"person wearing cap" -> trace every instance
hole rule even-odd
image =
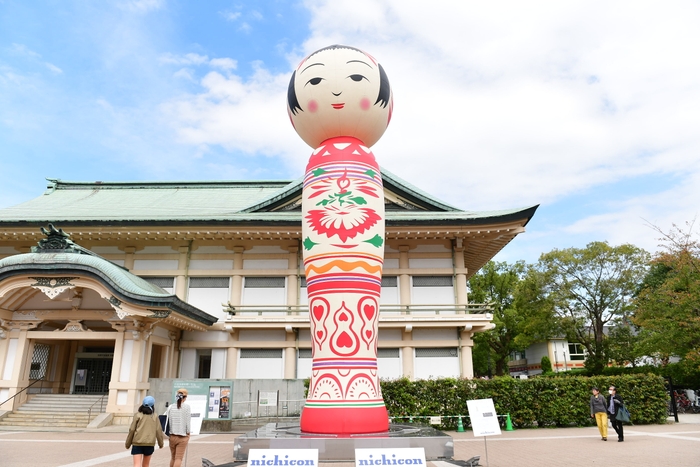
[[[176,397],[177,401],[177,406],[169,408],[168,421],[170,428],[169,444],[171,455],[170,467],[180,467],[187,448],[190,437],[191,415],[190,406],[185,402],[188,394],[186,389],[182,388],[177,391]]]
[[[154,410],[155,401],[152,396],[146,396],[133,419],[129,431],[125,444],[126,449],[131,448],[134,467],[148,467],[150,464],[151,457],[155,449],[155,442],[162,449],[164,445],[164,438],[160,422]]]

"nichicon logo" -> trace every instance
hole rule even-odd
[[[318,449],[250,449],[248,459],[248,467],[268,467],[272,466],[277,467],[318,467]]]
[[[355,463],[356,467],[373,466],[426,466],[425,453],[423,448],[405,448],[401,449],[355,449]]]

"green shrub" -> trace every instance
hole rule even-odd
[[[382,392],[390,417],[423,416],[464,416],[468,415],[466,401],[474,399],[492,398],[498,415],[510,414],[515,427],[583,426],[592,424],[589,407],[590,389],[594,386],[604,388],[614,384],[631,413],[633,424],[663,423],[666,418],[667,398],[663,379],[657,375],[634,375],[554,378],[540,377],[523,380],[506,377],[499,377],[489,380],[444,379],[410,381],[406,378],[381,382]],[[444,419],[442,429],[454,430],[457,422],[453,419]],[[465,427],[469,423],[465,417]]]
[[[543,356],[541,360],[541,369],[543,373],[550,373],[552,372],[552,368],[551,361],[548,356]]]

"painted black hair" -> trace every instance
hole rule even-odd
[[[150,415],[153,414],[153,410],[151,407],[143,405],[141,405],[138,410],[140,412],[146,415]]]
[[[380,87],[377,99],[373,105],[380,104],[384,109],[388,105],[391,95],[391,87],[387,76],[382,66],[378,63],[380,79]],[[299,111],[303,111],[298,101],[295,90],[295,79],[296,71],[294,71],[291,77],[287,95],[289,108],[294,116]],[[338,49],[350,49],[361,53],[367,55],[365,52],[354,47],[341,45],[336,44],[322,48],[312,53],[307,59],[323,51]]]

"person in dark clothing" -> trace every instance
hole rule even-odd
[[[609,392],[610,396],[607,402],[607,409],[612,426],[618,436],[618,442],[624,442],[623,423],[616,419],[616,415],[620,407],[624,406],[623,399],[617,394],[615,386],[609,386]]]

